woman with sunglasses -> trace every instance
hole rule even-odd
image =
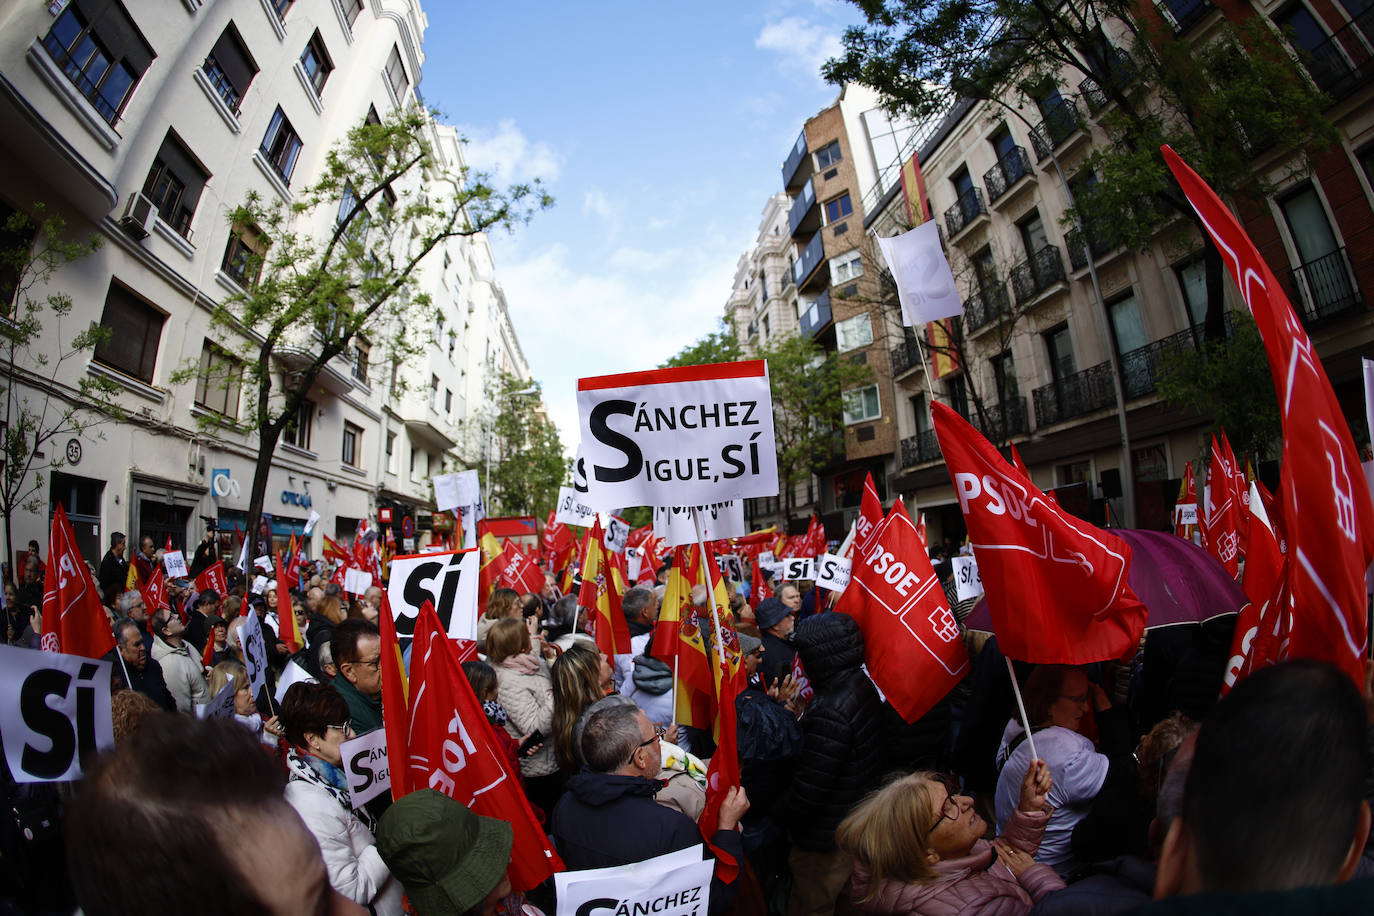
[[[987,841],[988,824],[977,812],[970,797],[959,794],[955,781],[924,770],[894,781],[862,801],[836,830],[836,845],[853,858],[852,891],[854,902],[866,912],[889,914],[960,914],[995,913],[999,916],[1021,916],[1047,894],[1066,886],[1052,868],[1032,861],[1051,813],[1045,799],[1053,784],[1047,765],[1033,760],[1022,781],[1020,800],[1002,836]]]
[[[284,794],[287,802],[295,809],[319,844],[326,865],[331,886],[342,895],[369,908],[379,916],[401,916],[403,888],[392,876],[376,848],[373,817],[363,808],[352,808],[340,745],[355,736],[350,725],[348,706],[341,695],[329,685],[297,682],[288,689],[280,705],[279,719],[290,747],[287,753],[288,780]]]

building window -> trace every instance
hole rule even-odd
[[[314,402],[304,398],[298,406],[295,417],[288,423],[283,432],[283,437],[287,443],[303,450],[310,450],[315,406]]]
[[[394,46],[385,68],[385,77],[398,102],[403,102],[405,92],[409,85],[409,81],[405,71],[404,66],[398,46]]]
[[[1042,221],[1037,211],[1032,211],[1031,215],[1020,222],[1017,226],[1027,258],[1033,257],[1035,253],[1048,245],[1048,238]]]
[[[364,6],[362,0],[343,0],[342,7],[344,11],[345,18],[350,28],[353,27]]]
[[[275,111],[259,150],[283,180],[289,184],[291,176],[302,146],[301,140],[279,106]]]
[[[232,22],[224,30],[202,65],[202,70],[217,93],[231,111],[237,116],[243,99],[258,69]]]
[[[388,432],[386,435],[385,445],[386,467],[388,473],[393,474],[397,473],[396,451],[395,453],[396,434]]]
[[[268,242],[265,236],[254,227],[235,224],[232,229],[222,264],[224,273],[245,289],[254,287],[258,281],[268,248]]]
[[[115,0],[72,0],[54,21],[42,44],[76,88],[91,104],[105,121],[112,125],[117,121],[135,86],[155,56],[120,3]]]
[[[970,415],[966,378],[961,374],[944,379],[947,397],[951,407],[965,419],[969,419]]]
[[[368,374],[370,357],[370,343],[356,338],[353,345],[354,351],[352,376],[365,386],[369,384]]]
[[[1207,309],[1206,275],[1205,262],[1202,257],[1197,257],[1174,269],[1184,302],[1190,324],[1196,327],[1204,324]]]
[[[295,0],[270,0],[279,18],[283,23],[287,13],[294,4]]]
[[[1018,397],[1018,387],[1013,358],[1009,350],[990,358],[996,388],[997,400],[998,404],[1006,404]]]
[[[1128,294],[1108,304],[1114,341],[1119,355],[1145,347],[1147,341],[1137,301],[1133,293]]]
[[[358,201],[355,190],[350,182],[346,182],[341,196],[338,211],[336,217],[336,226],[344,223],[352,212]]]
[[[448,334],[448,355],[451,361],[455,357],[457,336],[455,331],[450,330]]]
[[[1306,183],[1279,201],[1299,264],[1295,273],[1304,303],[1320,317],[1341,311],[1357,302],[1359,298],[1346,265],[1346,258],[1315,187],[1310,183]]]
[[[438,394],[440,384],[440,380],[438,376],[432,374],[431,378],[429,404],[431,410],[437,410]]]
[[[831,259],[830,264],[830,270],[832,278],[831,285],[837,285],[857,278],[863,274],[862,254],[855,250]]]
[[[826,224],[833,223],[848,216],[852,213],[852,205],[850,196],[847,192],[825,203]]]
[[[444,404],[445,404],[444,411],[445,415],[451,415],[452,411],[453,395],[451,389],[445,389]]]
[[[207,339],[203,345],[194,403],[229,418],[237,418],[243,370],[243,363]]]
[[[1063,324],[1043,334],[1051,371],[1052,380],[1057,383],[1065,380],[1077,373],[1068,325]]]
[[[857,389],[850,390],[843,393],[843,405],[844,423],[848,425],[878,419],[881,415],[879,392],[877,384],[873,384]]]
[[[161,330],[166,316],[116,282],[110,282],[100,324],[109,334],[94,350],[94,359],[100,363],[148,384],[152,383]]]
[[[341,459],[343,463],[352,467],[360,467],[362,438],[363,434],[362,428],[345,421],[343,428]]]
[[[309,81],[317,96],[321,95],[326,82],[334,67],[329,56],[320,32],[316,30],[307,43],[300,58],[301,65]]]
[[[842,161],[841,148],[838,140],[834,140],[816,152],[816,166],[818,170],[824,170]]]
[[[837,322],[835,326],[838,352],[843,352],[870,345],[873,341],[871,317],[865,313]]]
[[[191,222],[201,194],[209,176],[173,132],[169,131],[150,169],[142,191],[157,209],[161,219],[189,241],[191,235]]]

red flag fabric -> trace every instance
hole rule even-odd
[[[939,402],[932,404],[936,433],[968,528],[1001,651],[1010,658],[1033,663],[1081,664],[1119,658],[1137,651],[1147,612],[1126,582],[1132,551],[1120,538],[1065,513],[1005,462],[995,448],[956,412]]]
[[[653,586],[657,581],[657,571],[664,561],[658,551],[658,540],[650,536],[641,545],[641,562],[639,572],[636,578],[635,584]]]
[[[202,654],[202,663],[204,668],[209,669],[213,667],[213,658],[215,651],[215,643],[213,630],[206,634],[206,642]]]
[[[923,549],[929,550],[929,542],[925,517],[923,512],[919,514],[916,526],[918,536]]]
[[[717,740],[717,750],[711,757],[707,773],[706,804],[698,820],[698,825],[706,844],[711,850],[715,858],[714,872],[719,879],[728,884],[733,883],[739,875],[740,867],[734,856],[710,841],[718,829],[720,807],[731,788],[740,786],[741,780],[738,753],[736,699],[743,686],[744,675],[739,665],[735,664],[733,672],[728,662],[724,663],[718,657],[713,660],[720,667]]]
[[[1178,537],[1191,541],[1195,525],[1185,524],[1180,523],[1179,518],[1183,507],[1192,506],[1192,513],[1196,513],[1197,502],[1196,483],[1191,463],[1189,461],[1185,467],[1185,473],[1181,483],[1179,496],[1176,502],[1175,513],[1175,525],[1174,532]]]
[[[483,532],[478,539],[478,546],[481,554],[478,581],[478,593],[479,613],[485,613],[488,600],[492,592],[497,585],[500,573],[504,566],[505,554],[504,549],[490,532]]]
[[[1029,481],[1031,477],[1023,459],[1015,445],[1010,445],[1011,464],[1015,468]]]
[[[653,537],[653,525],[646,525],[631,530],[627,536],[626,543],[626,547],[639,547]]]
[[[194,580],[194,585],[197,592],[211,590],[217,593],[223,601],[229,594],[226,572],[222,561],[217,561],[210,566],[205,568]]]
[[[850,582],[834,610],[852,615],[863,632],[867,667],[875,683],[907,723],[915,722],[933,708],[962,678],[969,668],[968,654],[946,596],[902,501],[897,499],[867,552],[856,557]]]
[[[691,561],[691,550],[684,545],[672,549],[672,563],[654,632],[651,642],[651,656],[670,664],[677,655],[679,648],[679,628],[682,620],[694,614],[695,610],[691,603],[690,596],[694,567]]]
[[[755,607],[761,601],[774,596],[773,591],[762,575],[762,565],[758,562],[753,562],[752,567],[751,599]]]
[[[1243,466],[1238,462],[1223,428],[1221,432],[1221,445],[1230,477],[1229,486],[1235,511],[1238,539],[1237,545],[1239,558],[1242,562],[1247,556],[1247,542],[1249,523],[1249,482],[1245,475]]]
[[[881,501],[870,471],[866,477],[861,499],[860,511],[855,523],[855,539],[853,547],[853,556],[864,556],[874,542],[884,517]]]
[[[1222,564],[1233,577],[1239,577],[1239,514],[1236,506],[1232,487],[1233,479],[1228,461],[1215,436],[1213,436],[1204,495],[1204,517],[1202,522],[1205,546],[1210,554]]]
[[[514,544],[509,544],[505,549],[500,573],[498,577],[498,586],[512,589],[521,594],[528,593],[538,595],[544,586],[544,574],[533,558]]]
[[[432,607],[426,603],[417,618],[411,660],[411,698],[405,780],[410,790],[427,787],[445,793],[480,815],[502,819],[511,824],[514,834],[508,873],[514,891],[525,893],[565,866],[547,839],[527,799],[515,772],[510,767],[456,657],[452,646]]]
[[[40,645],[43,650],[99,659],[116,646],[101,603],[98,588],[77,547],[76,538],[60,501],[54,512],[45,566],[44,589],[42,600],[42,630]]]
[[[1252,509],[1249,514],[1248,533],[1249,550],[1246,558],[1241,581],[1242,587],[1252,604],[1261,605],[1273,595],[1279,579],[1284,573],[1284,558],[1279,543],[1257,489],[1252,483]]]
[[[168,606],[165,572],[160,565],[154,569],[150,578],[145,582],[140,583],[139,589],[146,607],[146,612],[149,618],[160,609]]]
[[[294,530],[290,538],[286,560],[284,567],[279,567],[279,576],[280,590],[284,592],[298,586],[299,582],[300,551]]]
[[[587,610],[597,648],[610,657],[631,652],[628,623],[621,608],[621,598],[623,594],[623,579],[604,543],[604,535],[598,517],[589,530],[586,555],[582,568],[582,580],[578,599],[578,603]]]
[[[383,726],[385,730],[389,760],[407,762],[406,766],[391,766],[393,801],[401,798],[411,790],[409,782],[409,685],[404,666],[402,651],[395,627],[395,621],[386,590],[383,590],[378,622],[381,642],[380,669],[382,688]],[[433,613],[431,605],[427,601],[424,606]]]
[[[280,550],[275,552],[275,565],[277,581],[278,625],[279,637],[291,653],[299,652],[306,644],[294,612],[291,599],[285,581],[285,574]]]
[[[346,561],[350,558],[347,550],[327,535],[323,535],[325,546],[323,554],[326,559]]]
[[[1162,152],[1221,253],[1255,320],[1266,349],[1282,418],[1283,446],[1280,494],[1289,560],[1287,583],[1293,610],[1289,655],[1333,661],[1359,685],[1363,686],[1363,653],[1367,635],[1365,574],[1374,555],[1374,509],[1352,438],[1324,369],[1279,282],[1234,217],[1212,190],[1167,145]]]
[[[774,550],[778,538],[775,526],[764,530],[758,531],[733,539],[734,549],[752,558],[756,558],[761,553]]]
[[[557,571],[567,567],[576,544],[576,540],[569,526],[556,522],[556,511],[551,511],[545,525],[542,543],[545,558],[550,571]]]
[[[813,514],[803,541],[800,545],[802,552],[796,556],[808,557],[819,557],[826,553],[828,541],[823,525],[817,515]]]

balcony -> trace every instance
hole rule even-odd
[[[1096,233],[1084,232],[1075,229],[1067,232],[1065,236],[1065,241],[1072,270],[1076,271],[1086,268],[1088,263],[1087,252],[1091,251],[1092,256],[1095,260],[1103,257],[1119,246]],[[1085,247],[1084,240],[1085,234],[1089,244]]]
[[[1032,168],[1027,154],[1023,147],[1013,146],[992,168],[985,172],[984,177],[989,203],[994,204],[1022,179],[1032,174]]]
[[[945,213],[945,219],[951,241],[978,218],[987,216],[988,212],[981,189],[974,186],[967,189]]]
[[[833,316],[830,305],[830,296],[827,290],[811,303],[809,307],[800,315],[799,322],[802,333],[813,337],[830,324]]]
[[[965,327],[968,333],[972,334],[999,319],[1007,317],[1012,314],[1005,286],[1001,284],[988,288],[977,288],[963,304],[964,311],[963,316]]]
[[[1329,38],[1304,55],[1304,62],[1316,85],[1335,101],[1339,101],[1369,83],[1374,74],[1374,58],[1369,51],[1369,44],[1374,43],[1374,7],[1369,7],[1351,22],[1337,31]]]
[[[809,282],[820,273],[819,268],[828,264],[825,258],[822,234],[817,233],[803,250],[793,267],[793,278],[799,290],[806,288]],[[825,275],[828,280],[828,266],[825,271]]]
[[[1357,281],[1346,249],[1342,247],[1330,253],[1291,269],[1287,285],[1289,294],[1303,322],[1309,325],[1364,309],[1365,302]]]
[[[919,342],[913,336],[892,349],[891,352],[892,370],[894,378],[901,377],[907,372],[923,365]]]
[[[933,429],[920,431],[916,435],[900,440],[902,467],[908,467],[940,460],[942,456],[936,434]]]
[[[757,336],[758,332],[758,323],[750,321],[747,326],[747,337],[751,340]]]
[[[1011,274],[1011,281],[1017,305],[1025,305],[1055,284],[1066,280],[1061,253],[1057,246],[1049,244],[1034,252],[1029,258],[1013,267]]]
[[[57,36],[51,33],[43,39],[43,46],[78,92],[91,104],[105,122],[113,127],[119,119],[121,106],[124,99],[138,81],[139,77],[134,75],[132,82],[116,78],[108,80],[109,86],[122,90],[123,94],[117,97],[108,96],[105,90],[88,77],[84,68],[86,61],[84,57],[97,55],[101,52],[87,38],[77,51],[84,51],[83,60],[77,60],[68,53]],[[116,71],[120,72],[121,65],[116,65]]]
[[[1037,428],[1044,428],[1077,417],[1083,416],[1115,405],[1115,393],[1111,371],[1111,365],[1108,361],[1036,389],[1032,392]]]
[[[794,238],[799,235],[814,232],[821,226],[820,211],[812,184],[808,181],[794,200],[790,208],[788,218],[790,233]]]
[[[1031,132],[1032,145],[1035,151],[1037,164],[1043,161],[1057,148],[1080,129],[1080,119],[1074,102],[1070,99],[1061,98],[1053,105],[1044,110],[1044,119]]]
[[[205,58],[202,70],[208,82],[236,119],[240,116],[241,97],[216,59],[212,54]]]
[[[814,170],[814,164],[809,152],[804,129],[799,135],[792,149],[782,167],[782,176],[784,188],[789,192],[797,190],[803,182],[808,182]]]
[[[1214,8],[1210,0],[1156,0],[1156,8],[1164,19],[1172,24],[1175,35],[1182,35],[1203,19]]]
[[[1029,417],[1025,397],[1014,397],[993,405],[984,405],[983,411],[984,419],[980,419],[975,409],[969,419],[971,424],[993,443],[1003,442],[1015,435],[1029,435]]]

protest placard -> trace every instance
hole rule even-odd
[[[254,697],[266,688],[267,656],[264,635],[256,613],[249,612],[244,618],[245,622],[240,629],[240,639],[243,650],[245,666],[250,682],[250,687]]]
[[[73,655],[0,645],[0,731],[5,757],[14,780],[21,783],[67,781],[81,777],[81,758],[114,745],[110,700],[111,663]]]
[[[976,556],[956,556],[951,558],[956,587],[956,596],[958,600],[962,601],[982,595],[984,591],[983,583],[979,574]]]
[[[435,506],[438,511],[447,511],[458,508],[461,504],[459,500],[457,473],[437,475],[432,478]]]
[[[1198,506],[1194,503],[1190,504],[1179,504],[1175,506],[1175,525],[1198,525]]]
[[[256,568],[261,570],[269,576],[274,575],[275,569],[273,557],[268,556],[260,556],[253,562]]]
[[[615,515],[610,515],[603,521],[604,541],[607,550],[612,553],[623,553],[626,548],[630,527],[625,520]]]
[[[398,638],[404,641],[412,638],[416,619],[424,602],[430,601],[449,638],[472,640],[477,639],[479,552],[474,548],[465,550],[394,557],[391,562],[388,589],[389,603],[394,616]]]
[[[378,728],[370,732],[344,742],[339,747],[345,766],[351,803],[354,809],[360,808],[377,796],[390,789],[391,785],[385,729]]]
[[[285,666],[278,680],[275,696],[277,703],[281,702],[290,686],[296,683],[315,683],[316,679],[294,660],[289,660]]]
[[[556,507],[555,521],[560,524],[590,527],[597,514],[596,510],[585,504],[580,500],[577,492],[573,487],[561,486]]]
[[[746,497],[773,496],[778,494],[777,466],[770,392],[766,362],[754,361],[674,368],[578,380],[579,427],[589,489],[587,502],[594,507],[696,505]]]
[[[163,565],[168,578],[187,578],[189,575],[183,551],[178,550],[163,553]]]
[[[632,583],[636,581],[642,566],[643,556],[640,548],[635,548],[627,547],[625,551],[626,559],[626,573],[627,581]]]
[[[345,569],[343,588],[345,592],[356,595],[360,595],[373,585],[373,578],[370,571],[350,567]]]
[[[708,910],[710,888],[714,862],[703,857],[700,844],[672,853],[623,866],[560,872],[554,875],[558,916],[638,916],[645,913],[654,916],[705,916]]]
[[[781,578],[786,581],[814,580],[816,573],[816,562],[814,557],[795,557],[783,560],[781,564],[782,569]]]
[[[664,539],[669,547],[695,544],[697,537],[691,510],[695,509],[702,526],[702,539],[707,541],[741,537],[747,533],[742,500],[727,500],[721,502],[696,506],[675,506],[655,507],[653,513],[653,532],[655,537]]]
[[[717,565],[723,575],[735,582],[744,581],[743,566],[739,556],[734,554],[716,556]]]
[[[815,583],[816,587],[838,592],[842,592],[848,586],[851,574],[852,560],[833,554],[826,554],[817,560]]]
[[[237,688],[233,676],[229,675],[226,684],[208,703],[194,707],[198,718],[229,718],[234,714],[235,706],[235,699]]]

